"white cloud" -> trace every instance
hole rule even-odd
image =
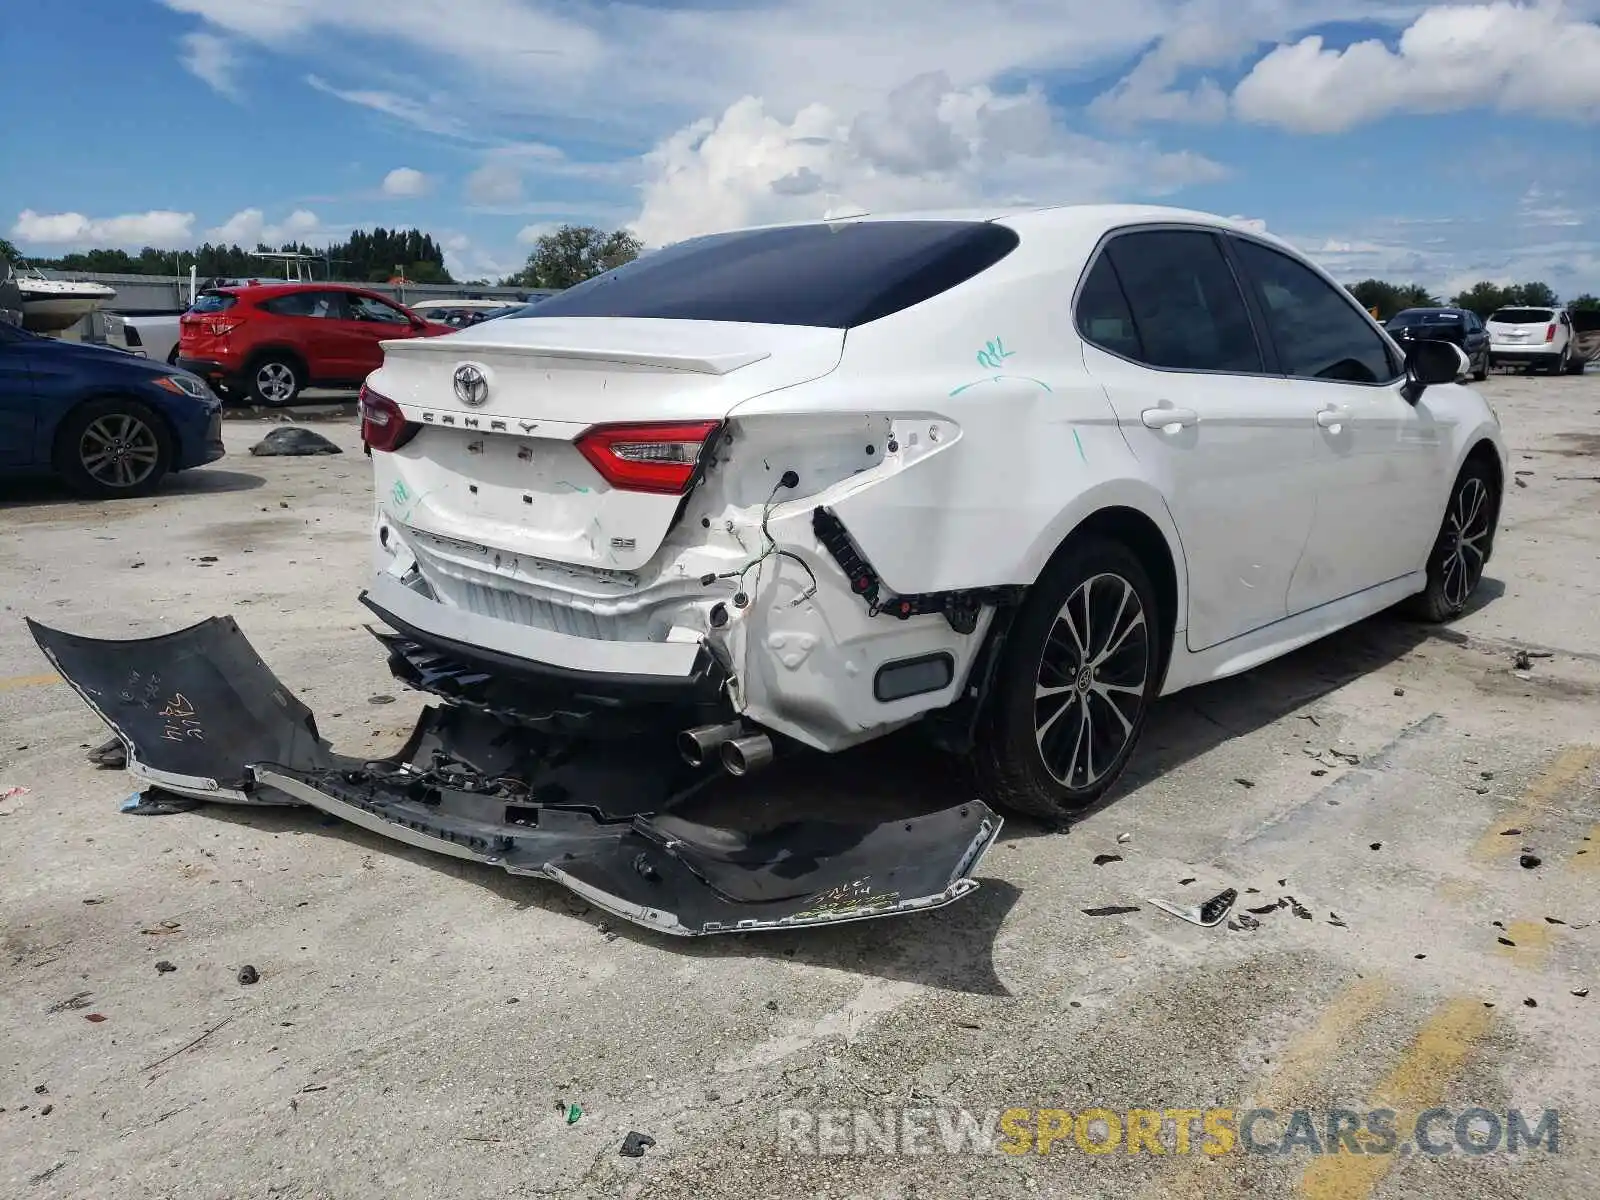
[[[1259,61],[1233,92],[1234,111],[1245,120],[1311,133],[1339,132],[1393,113],[1437,113],[1482,106],[1546,116],[1586,119],[1600,118],[1600,25],[1573,19],[1558,5],[1527,6],[1503,2],[1428,9],[1404,32],[1395,51],[1378,40],[1361,41],[1341,50],[1327,49],[1321,36],[1278,47]]]
[[[305,82],[314,89],[348,103],[376,111],[411,125],[425,132],[468,140],[477,140],[462,121],[443,112],[436,106],[413,97],[380,90],[349,90],[338,88],[314,74],[305,76]]]
[[[523,198],[523,173],[515,163],[501,159],[489,161],[469,175],[465,184],[465,194],[472,204],[485,207],[498,207],[518,204]]]
[[[383,180],[382,189],[384,194],[393,197],[415,197],[423,195],[430,189],[432,181],[429,176],[418,170],[408,167],[401,167],[390,171]]]
[[[234,78],[238,68],[238,57],[233,43],[227,39],[207,32],[191,32],[180,39],[183,50],[180,60],[184,67],[223,96],[238,100],[240,95]]]
[[[827,210],[853,206],[877,210],[1055,202],[1168,191],[1187,182],[1218,178],[1223,169],[1201,156],[1108,144],[1062,128],[1039,91],[999,94],[982,85],[959,89],[940,71],[912,79],[875,106],[848,117],[824,104],[808,104],[787,121],[772,113],[762,100],[749,96],[730,106],[719,119],[696,122],[662,141],[647,158],[649,174],[643,190],[643,208],[635,228],[645,243],[656,245],[704,232],[764,221],[821,217]]]
[[[224,244],[237,245],[250,250],[260,243],[275,246],[290,242],[305,242],[327,234],[318,217],[308,210],[296,210],[279,224],[268,223],[262,210],[256,207],[237,212],[222,224],[207,231],[208,240]]]
[[[188,246],[192,240],[195,214],[161,210],[102,218],[92,218],[76,212],[41,214],[31,210],[23,210],[10,231],[10,236],[25,244],[41,244],[65,246],[139,248],[146,246],[166,248]]]
[[[516,237],[517,244],[523,246],[532,246],[537,244],[540,238],[555,231],[558,226],[553,223],[546,222],[527,225],[520,230]]]

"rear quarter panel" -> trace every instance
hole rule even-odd
[[[1080,522],[1104,506],[1123,505],[1144,513],[1163,530],[1183,582],[1182,552],[1160,493],[1143,482],[1102,387],[1087,374],[1071,314],[1071,297],[1098,230],[1028,232],[1018,249],[990,270],[912,309],[849,331],[839,368],[823,380],[756,399],[734,410],[736,419],[791,411],[867,413],[889,418],[894,450],[877,463],[814,500],[831,506],[888,587],[901,594],[1032,582],[1060,543]]]

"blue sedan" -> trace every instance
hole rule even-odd
[[[116,350],[43,337],[0,322],[0,478],[56,473],[81,494],[100,499],[150,494],[168,473],[200,466],[222,458],[221,402],[202,380],[186,372]]]

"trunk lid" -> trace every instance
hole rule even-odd
[[[577,443],[590,427],[720,422],[745,399],[819,378],[834,369],[843,350],[844,330],[811,327],[656,319],[503,318],[441,337],[384,343],[385,365],[369,379],[369,388],[394,402],[420,431],[396,452],[375,454],[380,502],[393,518],[413,528],[478,547],[471,564],[522,557],[606,570],[635,571],[654,556],[679,510],[682,492],[642,491],[612,482]]]
[[[1492,342],[1502,344],[1543,344],[1550,327],[1558,319],[1553,311],[1541,309],[1515,309],[1496,312],[1485,323]]]

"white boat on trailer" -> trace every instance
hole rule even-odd
[[[115,297],[116,290],[107,285],[93,282],[49,278],[37,269],[22,263],[14,280],[21,294],[23,327],[37,333],[56,333],[67,329]]]

